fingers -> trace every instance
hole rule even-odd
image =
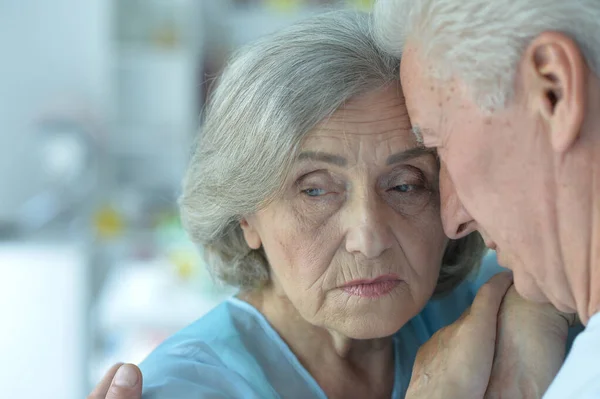
[[[111,369],[94,391],[87,399],[141,399],[142,391],[142,376],[141,372],[137,366],[130,364],[126,364],[122,365],[118,364]],[[112,375],[115,377],[109,379]]]
[[[104,399],[109,389],[113,379],[117,371],[123,363],[117,363],[110,368],[103,378],[97,385],[93,391],[86,399]]]
[[[498,314],[502,301],[513,281],[511,273],[503,272],[494,276],[487,282],[481,286],[473,302],[469,316],[484,323],[492,323],[495,327]]]
[[[113,380],[105,399],[141,399],[142,391],[142,376],[141,372],[137,366],[130,364],[125,364],[119,368]]]

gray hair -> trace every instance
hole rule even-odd
[[[443,81],[455,76],[463,80],[472,92],[475,101],[485,110],[503,109],[514,94],[514,81],[519,60],[530,41],[545,31],[558,31],[569,35],[580,47],[589,65],[596,73],[600,73],[600,2],[596,0],[518,0],[502,1],[480,0],[377,0],[374,13],[376,37],[381,46],[391,54],[400,55],[406,40],[416,43],[422,56],[434,64],[433,76]]]
[[[206,110],[204,124],[183,182],[183,193],[180,199],[182,221],[193,241],[202,246],[212,275],[225,283],[245,289],[256,289],[269,281],[269,266],[263,250],[252,250],[246,243],[239,223],[242,217],[254,213],[276,198],[298,153],[303,138],[320,122],[329,116],[351,98],[390,84],[399,84],[399,58],[385,54],[374,42],[369,15],[353,11],[333,11],[310,18],[243,48],[234,55],[221,77]],[[444,258],[437,292],[448,291],[461,281],[470,271],[478,266],[483,250],[482,240],[477,233],[450,244]]]

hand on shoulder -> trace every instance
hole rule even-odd
[[[142,395],[142,375],[140,369],[136,366],[132,364],[124,364],[118,363],[113,366],[95,388],[93,392],[88,395],[87,399],[141,399]]]

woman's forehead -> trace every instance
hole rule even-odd
[[[383,88],[374,90],[354,97],[337,109],[332,115],[320,122],[308,136],[310,137],[340,135],[384,135],[388,133],[394,133],[398,134],[405,130],[411,130],[410,120],[403,98],[394,84]]]
[[[340,117],[345,114],[349,114],[352,117],[357,117],[369,119],[374,119],[383,115],[407,115],[405,100],[399,85],[394,83],[383,87],[371,90],[355,96],[348,100],[333,114],[331,118]]]
[[[343,160],[344,166],[360,163],[373,163],[387,166],[388,160],[392,155],[404,152],[419,147],[413,134],[408,130],[401,131],[396,129],[388,132],[365,134],[343,134],[343,132],[316,132],[304,142],[300,154],[313,154],[314,156],[306,158],[314,160],[321,160],[325,157],[334,158]],[[302,162],[302,155],[296,160]]]
[[[362,126],[355,130],[342,128],[330,129],[316,129],[308,135],[306,137],[301,147],[304,150],[313,150],[317,151],[326,148],[340,151],[345,147],[351,146],[370,147],[378,147],[383,146],[388,147],[392,150],[399,150],[411,148],[418,145],[416,138],[413,132],[409,129],[391,128],[393,129],[378,129]]]
[[[407,114],[401,110],[390,110],[389,105],[382,105],[388,108],[366,110],[357,108],[349,109],[340,109],[331,117],[316,126],[304,139],[302,149],[318,150],[323,147],[333,149],[341,150],[341,147],[364,146],[368,147],[372,146],[376,147],[383,146],[389,147],[393,152],[417,145]]]

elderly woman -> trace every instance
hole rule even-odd
[[[451,242],[445,237],[440,220],[438,190],[438,163],[435,155],[419,145],[413,136],[398,78],[399,60],[381,53],[372,39],[368,15],[341,11],[320,15],[252,44],[236,54],[224,72],[208,105],[203,128],[185,179],[181,201],[182,220],[192,239],[203,247],[214,277],[239,288],[238,294],[164,342],[142,364],[145,398],[323,398],[328,397],[401,398],[406,390],[417,350],[438,328],[453,322],[473,300],[471,285],[461,282],[478,264],[484,248],[478,234]]]

